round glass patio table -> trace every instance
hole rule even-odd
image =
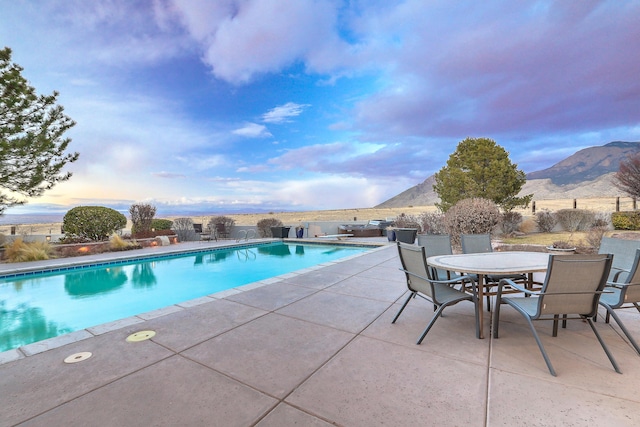
[[[480,338],[484,338],[483,329],[483,316],[484,296],[491,293],[485,293],[486,276],[495,275],[528,274],[528,285],[531,286],[533,282],[533,273],[547,271],[550,254],[539,252],[509,251],[507,252],[494,252],[467,254],[442,255],[427,257],[427,264],[436,268],[461,273],[478,275],[478,305],[480,328]]]

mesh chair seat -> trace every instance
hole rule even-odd
[[[468,300],[472,301],[472,295],[467,293],[462,292],[454,288],[447,284],[439,283],[433,283],[435,290],[435,295],[437,299],[437,304],[450,304],[454,302],[460,302],[458,301]]]
[[[606,286],[606,293],[603,293],[600,298],[600,303],[605,304],[609,306],[613,309],[621,307],[624,303],[624,301],[621,297],[622,293],[622,289],[616,287],[610,286]]]
[[[538,302],[537,298],[525,297],[511,297],[509,298],[503,298],[502,301],[507,303],[511,305],[516,305],[529,316],[533,317],[536,315],[538,308]]]

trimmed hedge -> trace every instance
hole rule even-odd
[[[615,212],[611,214],[611,219],[613,227],[618,230],[640,230],[640,211],[628,211],[624,212]]]
[[[96,206],[79,206],[72,209],[66,213],[63,219],[62,231],[69,237],[75,239],[85,239],[91,241],[101,241],[106,240],[115,232],[124,228],[127,223],[127,218],[122,214],[111,208]]]
[[[151,228],[157,230],[171,230],[172,224],[173,226],[173,221],[166,219],[153,219],[151,223]]]

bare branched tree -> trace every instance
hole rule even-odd
[[[638,153],[621,162],[618,171],[615,176],[614,183],[617,187],[626,193],[631,197],[636,199],[640,198],[640,153]]]
[[[134,233],[151,231],[151,225],[156,212],[156,207],[149,204],[134,204],[130,206],[129,211],[132,223],[133,224],[132,231]]]

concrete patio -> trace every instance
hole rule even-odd
[[[632,426],[640,421],[640,358],[617,330],[600,319],[596,325],[618,361],[623,374],[616,374],[587,324],[574,320],[553,339],[549,322],[536,324],[558,376],[551,377],[525,321],[507,306],[501,311],[501,339],[490,339],[488,312],[485,318],[485,340],[475,339],[472,304],[464,302],[446,310],[420,347],[414,343],[433,314],[432,306],[422,298],[411,301],[395,325],[390,323],[407,292],[394,245],[388,245],[364,255],[283,276],[240,291],[229,291],[203,298],[103,328],[97,327],[76,341],[25,357],[20,353],[3,353],[6,363],[0,364],[0,426],[149,426],[153,425],[214,426],[466,426],[559,426]],[[640,339],[640,314],[622,311],[621,316],[630,330]],[[155,338],[139,342],[125,342],[128,335],[141,330],[155,330]],[[74,364],[63,363],[66,357],[79,352],[92,352],[90,359]]]

